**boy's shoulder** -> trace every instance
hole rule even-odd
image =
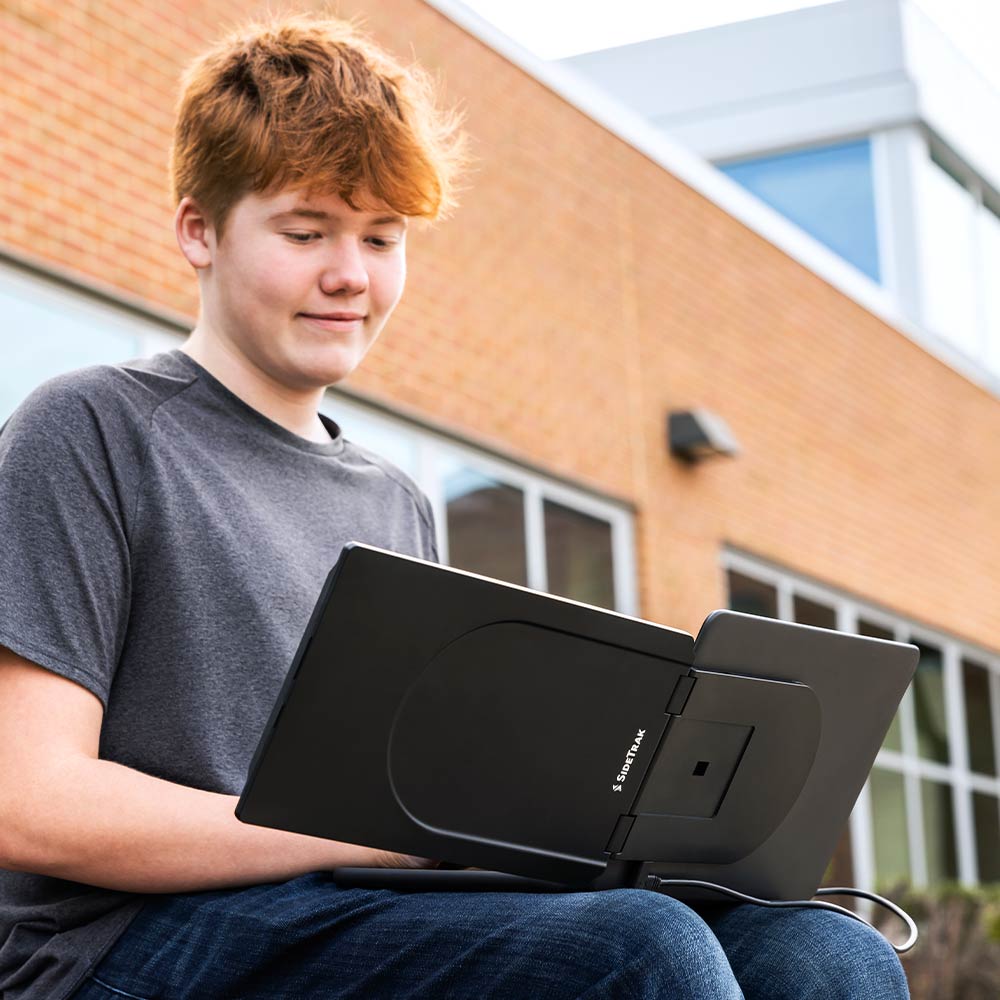
[[[0,460],[6,469],[29,475],[41,465],[62,469],[108,467],[114,479],[130,479],[130,469],[138,468],[146,451],[152,420],[159,406],[188,387],[196,378],[169,353],[113,364],[94,365],[60,374],[38,385],[22,402],[0,429]]]
[[[85,434],[89,428],[113,427],[146,422],[161,403],[187,388],[196,377],[168,353],[112,364],[91,365],[54,376],[37,386],[16,409],[4,429],[13,432],[48,425],[57,433]]]
[[[57,375],[40,384],[25,400],[39,406],[51,408],[71,408],[89,404],[102,410],[131,405],[146,408],[156,405],[192,383],[196,377],[175,359],[171,351],[151,356],[116,363],[90,365]]]
[[[429,521],[432,517],[430,503],[426,495],[412,478],[400,468],[380,454],[360,445],[345,437],[345,460],[349,461],[352,456],[355,461],[374,468],[410,496],[425,521]]]

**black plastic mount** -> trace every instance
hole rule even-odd
[[[814,690],[787,672],[782,680],[727,671],[744,656],[726,655],[724,666],[699,661],[693,636],[678,630],[362,545],[347,545],[323,590],[250,769],[236,815],[247,822],[572,885],[636,885],[651,863],[721,865],[747,857],[782,824],[810,773],[820,737],[820,706]],[[757,656],[774,658],[804,627],[752,621],[727,613],[710,625],[716,636],[767,633]],[[816,649],[816,636],[804,635],[805,651]]]

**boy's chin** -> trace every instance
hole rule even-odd
[[[341,356],[337,357],[306,357],[293,360],[292,367],[298,377],[298,381],[303,387],[314,388],[321,388],[335,384],[347,378],[360,364],[361,358]]]

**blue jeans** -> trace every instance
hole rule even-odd
[[[338,888],[329,874],[316,872],[286,882],[239,889],[152,897],[72,1000],[312,1000],[426,998],[433,1000],[561,1000],[565,998],[648,1000],[791,1000],[901,1000],[909,995],[896,954],[880,936],[858,922],[834,913],[811,910],[770,910],[749,905],[707,908],[700,914],[670,897],[635,889],[550,895],[514,893],[412,893]]]

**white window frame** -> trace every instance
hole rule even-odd
[[[523,495],[528,588],[542,591],[548,590],[543,504],[547,500],[610,523],[615,611],[632,616],[639,616],[633,516],[628,507],[594,494],[453,438],[332,389],[328,392],[325,410],[334,417],[356,413],[360,419],[377,425],[386,432],[407,436],[414,445],[416,458],[414,479],[430,500],[434,512],[439,555],[443,562],[448,563],[447,521],[444,476],[446,468],[455,462],[494,480],[521,490]]]
[[[872,605],[841,591],[817,583],[766,561],[731,548],[723,548],[720,561],[724,590],[728,594],[727,574],[732,570],[776,589],[778,617],[793,622],[793,600],[797,594],[836,609],[837,630],[856,633],[859,618],[888,631],[896,641],[925,643],[941,650],[949,758],[948,765],[922,759],[917,753],[917,738],[912,689],[908,689],[900,705],[901,752],[880,749],[874,764],[904,777],[912,883],[919,888],[928,884],[920,781],[926,778],[946,783],[952,791],[958,877],[961,883],[971,886],[979,883],[971,792],[980,791],[1000,797],[1000,653],[980,647]],[[962,670],[962,659],[971,660],[989,671],[994,750],[997,758],[996,778],[972,773],[969,768]],[[872,890],[875,886],[875,859],[870,786],[867,781],[850,816],[853,867],[858,887]]]
[[[986,188],[982,178],[969,167],[939,138],[922,125],[912,124],[872,133],[871,137],[880,262],[885,287],[893,296],[902,312],[926,334],[920,340],[924,346],[947,363],[980,384],[985,381],[995,394],[1000,384],[1000,371],[991,365],[985,284],[988,279],[985,269],[981,215],[990,209],[986,202]],[[926,236],[924,209],[919,196],[919,172],[936,159],[944,170],[971,195],[977,215],[970,243],[975,265],[976,303],[975,351],[969,352],[962,349],[942,331],[928,325],[922,290],[933,277],[924,273],[919,244]]]

